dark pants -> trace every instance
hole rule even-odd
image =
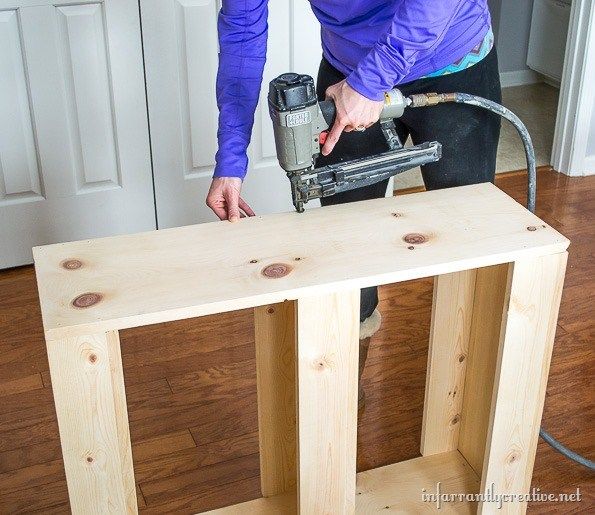
[[[500,128],[500,117],[476,107],[459,104],[443,104],[437,106],[405,110],[405,115],[394,121],[402,144],[410,134],[414,144],[435,140],[442,144],[442,157],[438,162],[422,166],[423,181],[427,190],[431,190],[494,181],[496,157]],[[482,61],[463,71],[438,77],[421,79],[397,86],[405,96],[415,93],[435,92],[439,93],[462,92],[477,95],[501,103],[501,94],[496,51],[494,48]],[[363,132],[343,133],[332,153],[318,158],[316,165],[320,166],[385,152],[388,148],[378,123]],[[388,180],[376,184],[321,199],[323,206],[377,198],[385,196]],[[324,99],[326,88],[346,78],[323,58],[320,65],[317,83],[318,99]],[[372,314],[378,303],[377,287],[362,289],[360,318],[361,322]]]

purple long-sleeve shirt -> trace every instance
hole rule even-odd
[[[311,7],[320,23],[323,55],[336,68],[345,74],[351,87],[369,99],[381,100],[384,92],[401,83],[409,82],[446,66],[465,56],[485,35],[491,24],[486,0],[310,0]],[[258,101],[267,45],[267,0],[223,0],[218,22],[220,50],[217,80],[217,101],[220,110],[218,136],[219,149],[216,155],[215,177],[245,177],[248,161],[246,152],[250,139],[256,106]]]

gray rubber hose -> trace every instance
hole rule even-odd
[[[534,213],[536,200],[536,169],[535,154],[530,135],[525,125],[512,111],[497,103],[484,98],[469,94],[456,92],[443,94],[431,93],[410,95],[409,100],[409,107],[425,107],[450,102],[472,105],[492,112],[508,120],[516,129],[523,143],[527,164],[528,183],[527,192],[527,209]],[[590,469],[595,471],[595,462],[584,457],[566,447],[541,427],[539,435],[554,449],[566,457]]]

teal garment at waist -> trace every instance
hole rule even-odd
[[[449,65],[429,74],[425,75],[421,78],[437,77],[458,72],[473,66],[487,56],[492,49],[494,44],[494,37],[492,29],[490,28],[481,42],[480,42],[466,55],[462,58]]]

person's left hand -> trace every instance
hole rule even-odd
[[[321,151],[324,156],[328,155],[333,149],[343,131],[349,132],[359,127],[369,127],[379,120],[383,105],[383,101],[374,101],[367,98],[351,88],[347,82],[344,80],[326,89],[326,98],[334,100],[336,111],[335,120],[333,126],[329,132],[324,145]]]

